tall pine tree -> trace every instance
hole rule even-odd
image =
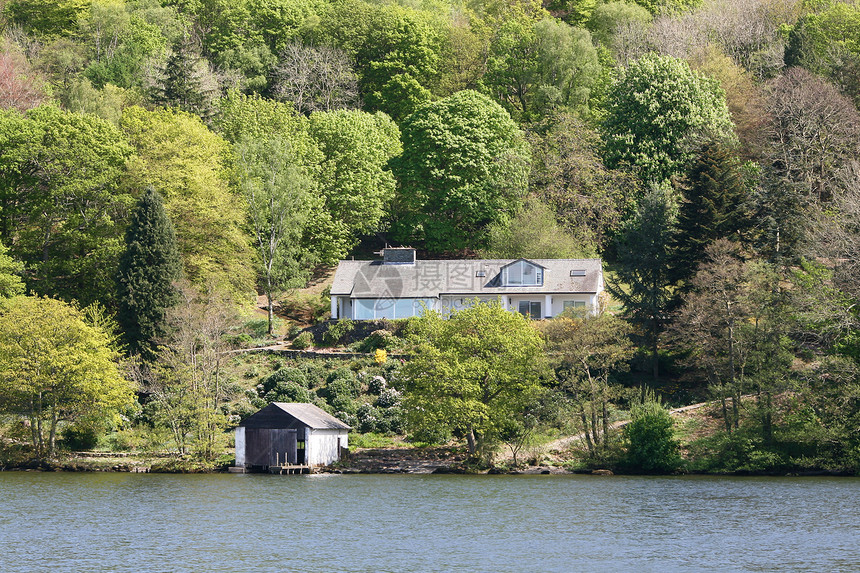
[[[683,198],[679,208],[673,265],[673,280],[678,282],[682,291],[688,290],[689,282],[697,271],[700,264],[706,260],[706,247],[718,239],[724,238],[737,243],[745,242],[751,226],[748,210],[749,194],[749,179],[735,153],[727,147],[716,142],[708,142],[702,146],[681,184]]]
[[[614,297],[622,302],[626,314],[637,325],[643,344],[651,352],[653,376],[657,380],[659,373],[659,337],[668,318],[668,311],[672,303],[673,291],[670,263],[673,257],[673,240],[677,215],[677,205],[672,190],[662,185],[653,185],[640,201],[636,215],[624,225],[617,240],[617,264],[616,275],[620,283],[608,283],[607,288]]]
[[[176,108],[196,115],[205,121],[213,115],[213,104],[218,88],[217,81],[212,73],[206,60],[201,57],[198,48],[189,36],[185,35],[182,39],[173,45],[166,62],[161,71],[161,76],[153,87],[151,96],[154,103],[162,106]]]
[[[178,292],[174,284],[181,276],[182,267],[173,226],[164,208],[160,195],[150,187],[143,195],[131,217],[130,224],[126,233],[126,249],[120,261],[118,276],[119,309],[118,320],[123,328],[130,352],[148,359],[153,357],[157,339],[165,334],[164,325],[166,311],[178,301]]]

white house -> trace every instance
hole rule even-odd
[[[333,319],[399,319],[421,314],[425,308],[434,310],[459,309],[476,301],[498,301],[507,309],[537,319],[555,317],[569,307],[582,307],[592,313],[599,311],[598,297],[604,288],[601,259],[433,260],[416,260],[415,250],[410,248],[385,248],[382,261],[340,261],[331,290],[331,315]]]

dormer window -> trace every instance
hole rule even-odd
[[[515,262],[504,268],[504,273],[503,278],[505,286],[539,286],[543,284],[543,268],[524,260],[520,260]]]

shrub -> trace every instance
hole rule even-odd
[[[334,346],[340,344],[343,339],[355,329],[355,322],[349,319],[343,319],[336,322],[329,323],[328,328],[323,336],[323,343],[329,346]]]
[[[336,396],[345,396],[354,399],[358,397],[359,393],[359,388],[357,380],[353,378],[338,377],[332,380],[328,383],[324,389],[324,397],[328,398],[330,403]]]
[[[379,329],[372,332],[355,346],[355,350],[359,352],[370,353],[376,350],[389,350],[395,345],[396,339],[392,333],[385,329]]]
[[[681,461],[679,453],[679,443],[675,440],[673,431],[674,421],[669,413],[659,402],[651,401],[639,405],[635,405],[631,411],[632,421],[624,427],[623,431],[628,443],[627,453],[625,459],[626,465],[633,469],[650,473],[667,473],[677,470]]]
[[[104,430],[97,427],[93,424],[75,424],[66,427],[62,432],[62,443],[71,450],[80,451],[92,450],[98,443],[99,437]]]
[[[293,367],[286,367],[275,372],[262,380],[259,386],[259,393],[261,396],[275,388],[278,384],[286,382],[294,383],[304,388],[310,388],[310,382],[306,373],[301,369]]]
[[[401,396],[400,392],[393,388],[387,388],[382,390],[376,401],[376,406],[383,408],[390,408],[399,405]]]
[[[307,349],[313,345],[313,336],[310,332],[306,331],[298,335],[292,342],[292,347],[300,350]]]
[[[369,404],[364,404],[359,406],[356,412],[356,417],[358,421],[358,431],[362,433],[368,433],[378,431],[377,426],[382,416],[378,410]]]
[[[385,378],[381,376],[374,376],[368,384],[368,391],[373,394],[378,395],[384,390],[386,389],[387,385]]]
[[[275,402],[295,402],[306,403],[311,402],[311,396],[307,389],[294,382],[288,381],[278,382],[275,387],[266,393],[263,397],[268,403]]]

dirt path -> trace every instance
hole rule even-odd
[[[538,449],[542,453],[560,452],[569,449],[572,445],[585,439],[585,434],[581,433],[575,435],[563,437],[543,445]],[[670,415],[678,415],[704,407],[710,404],[710,402],[703,402],[669,410]],[[629,420],[614,421],[610,426],[611,429],[617,429],[622,427],[629,423]],[[505,459],[513,459],[509,451],[504,454]]]

